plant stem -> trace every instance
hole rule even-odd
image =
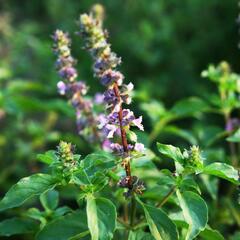
[[[89,230],[83,232],[79,234],[78,234],[75,236],[70,238],[69,240],[77,240],[81,239],[89,234],[90,234]]]
[[[173,186],[167,194],[161,201],[162,202],[159,202],[156,206],[156,207],[160,207],[160,208],[167,202],[170,197],[176,190],[176,186]]]
[[[128,222],[128,205],[125,203],[123,207],[124,209],[123,208],[124,214],[123,218],[125,222]]]
[[[130,226],[133,227],[134,225],[136,213],[136,201],[135,196],[132,196],[131,201],[131,205],[130,220]]]
[[[122,144],[124,151],[125,152],[127,157],[123,159],[123,165],[125,169],[126,175],[126,176],[130,177],[129,180],[129,186],[131,186],[131,173],[130,160],[128,158],[129,153],[128,152],[128,144],[126,135],[126,131],[123,126],[122,122],[123,118],[123,111],[122,107],[121,98],[119,90],[117,83],[114,83],[114,85],[113,89],[116,96],[120,105],[120,109],[118,113],[119,124],[120,126],[121,136]],[[128,161],[125,161],[126,160]]]
[[[121,218],[117,218],[117,221],[121,224],[126,228],[129,229],[129,225],[123,220]]]

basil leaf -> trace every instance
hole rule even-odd
[[[50,189],[54,188],[54,187],[57,183],[57,179],[54,177],[50,175],[46,174],[37,174],[30,176],[22,179],[17,183],[11,187],[4,197],[0,202],[0,211],[2,211],[10,208],[17,207],[23,204],[24,202],[33,197],[39,195],[44,192]]]
[[[208,218],[208,211],[207,206],[204,200],[197,194],[193,192],[187,191],[186,191],[182,193],[181,194],[179,190],[177,192],[177,196],[181,207],[183,212],[183,215],[185,219],[188,224],[188,229],[187,234],[185,239],[187,240],[191,240],[195,238],[200,232],[204,230],[207,224]]]

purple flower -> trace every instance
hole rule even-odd
[[[59,56],[59,57],[56,62],[55,65],[57,69],[60,69],[67,66],[73,66],[76,62],[73,58],[72,56],[62,57],[64,56]]]
[[[141,116],[138,118],[133,120],[132,123],[132,124],[136,126],[142,131],[144,131],[144,128],[142,124],[142,116]]]
[[[99,105],[103,103],[104,101],[104,95],[100,93],[96,93],[94,97],[94,102]]]
[[[130,104],[132,100],[131,97],[131,91],[132,91],[134,87],[132,83],[127,84],[129,85],[122,85],[121,92],[121,97],[124,103],[129,104]]]
[[[74,79],[77,75],[76,69],[72,67],[64,67],[66,68],[62,68],[59,72],[60,76],[65,79],[69,79],[70,81]]]
[[[125,154],[124,150],[122,145],[118,143],[111,143],[110,147],[112,151],[121,156],[124,156]],[[129,151],[133,150],[133,145],[129,144],[128,145],[128,149]]]
[[[110,151],[111,149],[111,141],[109,139],[105,139],[102,144],[102,149],[106,151]]]
[[[134,150],[138,152],[143,153],[145,150],[144,144],[140,143],[136,143],[134,147]]]
[[[104,92],[104,100],[107,104],[112,105],[113,103],[113,105],[117,104],[118,100],[118,99],[115,94],[113,89],[108,89],[108,90]]]
[[[124,166],[126,172],[126,176],[123,180],[120,185],[128,188],[128,192],[126,194],[130,196],[135,192],[140,194],[144,189],[143,183],[135,176],[131,177],[131,171],[129,162],[127,162],[132,157],[137,156],[134,152],[142,152],[144,148],[143,144],[137,142],[134,146],[131,142],[135,142],[136,138],[131,137],[130,127],[135,126],[144,131],[141,117],[136,118],[133,112],[128,109],[123,109],[123,103],[130,104],[131,102],[131,92],[133,88],[133,84],[123,85],[123,75],[115,68],[121,63],[121,59],[112,51],[110,45],[107,41],[106,31],[102,30],[102,22],[95,18],[93,14],[84,14],[80,16],[80,34],[83,38],[85,42],[85,46],[89,51],[94,60],[94,75],[98,77],[101,83],[107,87],[107,89],[104,93],[104,100],[107,105],[107,110],[110,110],[108,115],[100,120],[99,128],[100,127],[108,138],[114,138],[115,142],[110,145],[113,152],[122,157],[122,166]]]
[[[59,81],[57,84],[57,86],[59,94],[64,95],[66,94],[67,88],[66,84],[62,81]]]
[[[237,118],[232,118],[228,120],[226,124],[226,128],[225,126],[226,131],[231,132],[240,126],[240,120]]]
[[[106,70],[103,74],[101,78],[101,83],[106,86],[109,85],[110,85],[115,82],[120,86],[122,83],[123,79],[123,75],[118,71],[114,71],[110,69],[108,70]]]
[[[113,138],[114,135],[117,131],[119,127],[116,125],[111,124],[107,124],[105,127],[106,132],[107,134],[107,138]]]
[[[105,114],[100,114],[98,117],[97,122],[98,120],[98,126],[101,130],[108,122],[108,120]]]
[[[80,95],[85,95],[87,92],[87,87],[85,83],[81,81],[77,81],[79,82],[75,82],[71,84],[71,90],[73,93],[77,93],[78,92],[82,94]]]
[[[117,154],[122,154],[124,152],[123,147],[121,144],[117,143],[112,143],[111,142],[110,147],[113,152],[119,153]]]
[[[78,133],[80,133],[86,128],[87,124],[87,119],[86,119],[82,117],[79,118],[78,117],[76,121]],[[79,116],[81,116],[80,114]]]
[[[91,101],[83,97],[87,92],[87,87],[85,83],[81,81],[76,81],[77,75],[77,71],[75,67],[76,62],[71,55],[71,41],[67,33],[58,30],[53,34],[54,46],[54,51],[57,56],[56,65],[59,74],[64,80],[57,83],[58,92],[62,95],[67,95],[76,111],[77,125],[78,132],[82,135],[87,139],[91,141],[94,139],[98,139],[100,135],[96,130],[97,128],[97,121],[95,116],[93,113],[93,105]]]

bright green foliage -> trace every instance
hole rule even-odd
[[[112,202],[106,199],[102,198],[94,198],[93,196],[89,195],[87,197],[87,206],[86,210],[87,210],[88,225],[92,238],[92,240],[107,240],[112,239],[114,231],[116,227],[116,209]]]
[[[223,163],[221,163],[215,162],[217,163],[213,163],[207,166],[203,169],[203,173],[205,173],[211,175],[212,175],[225,179],[238,185],[240,184],[239,179],[238,171],[231,166],[227,164]]]
[[[153,235],[156,240],[176,240],[178,239],[178,235],[176,227],[169,217],[160,209],[145,204],[139,200],[138,201],[141,205],[143,207],[146,219],[152,235]]]
[[[240,142],[240,129],[239,129],[235,132],[234,133],[234,134],[228,137],[227,140],[227,141],[232,142],[238,142],[236,143]]]
[[[204,230],[207,224],[208,218],[208,211],[207,206],[203,199],[198,195],[192,192],[188,191],[184,192],[185,193],[180,193],[180,191],[177,191],[177,196],[181,207],[183,212],[184,217],[189,226],[188,227],[188,231],[186,236],[186,240],[190,240],[195,238],[200,232],[200,231]]]
[[[59,194],[58,192],[54,190],[49,190],[51,191],[45,192],[42,194],[41,193],[40,199],[41,203],[45,209],[49,210],[53,210],[58,206],[59,198]]]
[[[129,234],[128,240],[154,240],[153,236],[149,233],[144,232],[140,230],[138,231],[131,231]]]
[[[171,145],[168,145],[157,143],[158,151],[164,155],[170,158],[171,158],[177,162],[182,163],[183,163],[184,156],[183,155],[180,149]]]
[[[76,212],[71,213],[57,219],[53,221],[44,227],[37,235],[36,239],[39,240],[52,240],[54,239],[65,240],[75,236],[81,233],[86,233],[87,236],[87,232],[88,228],[87,227],[86,216],[84,212],[80,211],[76,211]]]
[[[1,201],[0,204],[0,211],[2,211],[11,208],[17,207],[21,205],[26,201],[34,197],[35,196],[37,196],[46,191],[53,188],[58,182],[55,176],[53,176],[46,174],[36,174],[29,177],[26,177],[22,179],[9,190]]]
[[[224,237],[216,230],[214,230],[208,227],[206,227],[205,230],[200,233],[200,237],[204,240],[224,240]]]

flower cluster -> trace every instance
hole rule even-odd
[[[185,160],[184,167],[187,168],[197,168],[201,169],[203,165],[203,159],[201,155],[201,152],[198,146],[193,145],[193,146],[190,147],[190,150],[185,150],[183,153]]]
[[[89,100],[84,97],[86,94],[88,89],[84,82],[76,80],[78,75],[75,67],[76,61],[71,55],[71,51],[70,47],[71,45],[71,41],[67,33],[60,30],[56,30],[52,37],[54,41],[53,47],[54,51],[57,56],[56,67],[60,77],[63,79],[57,83],[58,92],[62,95],[66,95],[69,97],[73,107],[76,109],[76,119],[78,132],[85,137],[90,141],[97,141],[99,137],[97,129],[97,123],[96,116],[94,116],[92,109],[94,104]]]
[[[123,165],[126,171],[127,183],[123,186],[133,189],[134,178],[131,176],[130,161],[131,156],[138,154],[142,154],[144,150],[143,144],[137,142],[137,138],[131,139],[127,138],[130,131],[130,127],[134,126],[143,131],[142,117],[136,118],[133,112],[128,109],[123,109],[122,104],[131,104],[131,92],[133,88],[132,82],[127,85],[123,83],[124,76],[115,68],[121,63],[121,59],[112,51],[110,45],[107,41],[107,32],[102,29],[102,19],[97,16],[96,6],[91,14],[84,14],[80,16],[80,29],[79,33],[85,41],[85,47],[90,53],[94,60],[93,71],[94,69],[94,75],[99,78],[102,85],[106,86],[106,90],[104,93],[104,100],[107,106],[109,113],[107,116],[100,118],[99,126],[103,131],[108,139],[112,139],[113,140],[110,146],[111,149],[123,158]],[[97,5],[97,9],[99,10],[101,6]]]
[[[62,169],[64,175],[67,175],[77,169],[79,162],[79,158],[74,154],[75,150],[75,146],[70,143],[69,143],[62,141],[61,141],[58,146],[57,149],[57,155],[59,159],[59,162],[55,163],[58,165],[58,169]]]
[[[128,188],[128,191],[124,193],[124,196],[127,198],[131,196],[134,192],[138,194],[142,194],[145,189],[145,185],[143,181],[141,180],[136,176],[130,176],[132,177],[127,176],[125,177],[124,177],[119,181],[118,186],[122,188]],[[131,188],[129,188],[129,183],[131,177]]]

